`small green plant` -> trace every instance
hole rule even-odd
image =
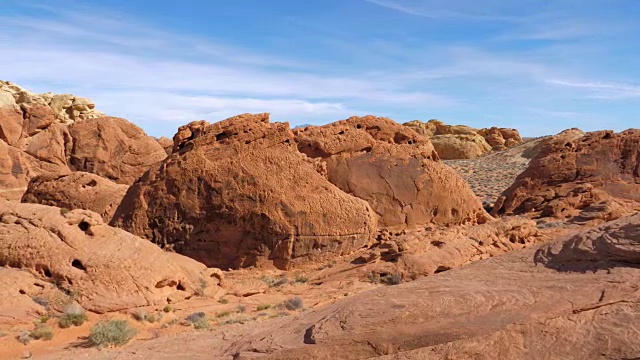
[[[193,327],[197,330],[206,330],[210,329],[210,324],[208,319],[204,318],[203,318],[193,323]]]
[[[64,314],[60,317],[59,322],[59,326],[62,328],[68,328],[72,326],[80,326],[88,320],[86,313],[83,308],[76,304],[72,304],[66,308]]]
[[[294,282],[297,283],[306,283],[308,280],[309,279],[301,275],[296,275],[294,279]]]
[[[282,317],[289,316],[289,313],[288,313],[284,311],[280,311],[280,312],[270,315],[269,318],[270,319]]]
[[[148,313],[144,310],[140,309],[135,311],[132,314],[134,318],[135,319],[140,322],[142,322],[146,321],[150,323],[154,323],[160,320],[161,320],[161,313],[156,314],[152,313]]]
[[[126,345],[137,333],[137,331],[129,325],[128,321],[124,320],[112,320],[110,321],[100,322],[91,329],[88,341],[91,346],[98,347],[102,347],[111,345],[116,346]]]
[[[278,287],[279,287],[287,283],[288,283],[288,279],[284,276],[279,277],[275,278],[267,276],[264,276],[259,279],[264,282],[271,288]]]
[[[44,324],[39,324],[29,335],[32,339],[39,340],[44,340],[48,341],[52,339],[54,335],[53,331],[52,330],[48,325]]]
[[[263,311],[268,309],[272,307],[271,306],[270,304],[262,304],[257,306],[257,311]]]
[[[247,312],[246,311],[246,306],[239,304],[236,308],[236,312],[241,313]]]
[[[221,304],[227,304],[229,301],[225,298],[221,298],[217,301]]]
[[[173,310],[173,309],[170,305],[166,305],[163,309],[163,312],[168,313],[172,312]]]
[[[231,315],[231,312],[229,311],[223,311],[225,312],[218,313],[216,314],[216,318],[220,318],[225,317]]]
[[[39,319],[40,323],[47,323],[49,320],[50,319],[50,315],[46,314],[48,315],[42,315]]]
[[[64,215],[70,211],[69,209],[65,208],[60,208],[60,215]]]
[[[7,336],[7,334],[3,332],[0,332],[0,338]]]
[[[284,301],[283,304],[286,309],[291,311],[296,310],[303,308],[303,300],[298,297],[294,297],[296,298],[291,298]]]
[[[186,317],[185,320],[190,323],[195,323],[198,321],[206,318],[206,314],[203,312],[195,312],[197,313],[193,313]]]

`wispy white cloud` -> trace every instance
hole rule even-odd
[[[586,81],[579,81],[559,79],[550,79],[546,82],[550,84],[565,87],[578,89],[588,91],[591,97],[603,99],[623,99],[636,98],[640,97],[640,85],[619,83],[596,82]]]
[[[406,14],[424,17],[434,19],[457,19],[510,22],[519,21],[520,16],[505,15],[493,12],[494,8],[501,3],[492,0],[481,2],[472,2],[461,0],[433,0],[429,1],[423,0],[364,0],[367,2]]]

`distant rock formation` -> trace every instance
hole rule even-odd
[[[618,133],[610,131],[598,131],[585,134],[577,129],[571,129],[544,141],[538,153],[532,160],[526,170],[518,176],[515,182],[497,201],[493,211],[493,215],[503,215],[531,213],[540,217],[571,218],[585,216],[589,217],[598,216],[606,221],[640,210],[640,130],[629,130]]]
[[[403,124],[431,139],[435,149],[441,159],[445,160],[466,159],[472,159],[486,154],[493,150],[495,151],[504,150],[510,147],[517,145],[523,141],[517,130],[512,129],[492,127],[478,130],[464,125],[448,125],[438,120],[431,120],[425,123],[418,120],[414,120]]]
[[[67,94],[59,95],[48,93],[38,95],[9,82],[0,81],[0,198],[19,199],[26,188],[30,179],[38,175],[63,175],[75,171],[84,171],[94,173],[122,184],[130,184],[153,164],[161,161],[167,154],[162,147],[139,128],[124,119],[105,117],[103,113],[96,111],[93,101]]]

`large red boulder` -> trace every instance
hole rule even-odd
[[[489,218],[479,201],[461,177],[452,169],[441,162],[429,139],[406,127],[385,118],[367,117],[354,117],[319,127],[311,126],[294,130],[298,150],[310,157],[320,161],[329,181],[347,193],[367,201],[376,213],[381,227],[398,228],[413,227],[430,223],[444,225],[485,222]]]
[[[114,215],[112,224],[209,265],[224,268],[237,268],[271,263],[282,270],[306,261],[347,254],[369,243],[376,228],[376,216],[366,202],[342,192],[316,171],[311,161],[297,151],[293,135],[287,123],[269,123],[269,114],[249,115],[245,114],[217,123],[195,122],[180,128],[174,139],[173,154],[151,169],[131,187]]]

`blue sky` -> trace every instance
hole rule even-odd
[[[640,23],[640,0],[623,0],[231,0],[42,1],[0,0],[0,79],[12,81],[37,92],[72,93],[94,99],[99,110],[134,121],[152,135],[172,136],[178,126],[193,120],[217,121],[244,112],[272,112],[272,120],[301,124],[322,124],[356,115],[387,116],[399,122],[437,118],[449,123],[482,127],[494,125],[517,128],[527,136],[550,134],[572,126],[586,130],[640,128]]]

